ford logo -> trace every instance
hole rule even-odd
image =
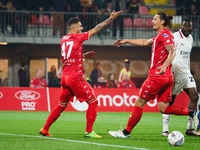
[[[36,100],[40,98],[40,93],[39,93],[35,91],[28,90],[24,90],[22,91],[17,91],[19,92],[15,93],[15,97],[20,100],[28,100],[26,101],[32,100]]]

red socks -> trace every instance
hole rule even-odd
[[[98,101],[96,99],[94,102],[93,100],[90,104],[89,102],[89,106],[86,114],[87,123],[86,128],[86,132],[90,133],[90,131],[91,133],[93,129],[92,128],[95,121],[96,120],[97,112]]]
[[[128,132],[131,132],[132,130],[137,124],[140,120],[142,116],[143,110],[144,109],[136,106],[134,106],[133,111],[130,117],[129,118],[129,119],[126,129]],[[184,115],[188,115],[188,114],[190,110],[186,108],[181,107],[177,105],[170,105],[172,106],[168,106],[165,111],[166,114]]]
[[[137,106],[134,106],[133,111],[130,117],[129,118],[128,123],[126,129],[128,132],[131,132],[132,130],[137,124],[140,120],[142,116],[143,110],[144,109]]]
[[[55,122],[60,115],[64,110],[66,107],[62,106],[59,104],[58,106],[57,104],[57,108],[56,106],[52,112],[51,112],[46,121],[46,123],[44,127],[43,126],[44,130],[48,131],[53,122]]]
[[[94,102],[93,100],[90,104],[89,102],[89,106],[86,114],[87,123],[86,128],[86,132],[90,133],[91,131],[92,133],[92,128],[95,121],[96,120],[97,112],[98,101],[96,99]],[[60,105],[58,105],[58,106],[54,108],[54,109],[50,114],[46,121],[46,123],[44,127],[43,126],[44,130],[48,131],[53,122],[55,122],[60,115],[64,110],[67,107],[64,107]]]
[[[181,107],[177,105],[170,105],[172,106],[168,106],[165,111],[165,114],[169,114],[182,115],[188,115],[189,111],[189,109]]]

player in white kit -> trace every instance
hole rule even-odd
[[[175,46],[176,56],[172,62],[172,69],[174,80],[174,85],[172,91],[172,102],[169,102],[171,106],[174,102],[176,95],[180,95],[183,89],[190,98],[189,104],[188,105],[188,109],[195,110],[197,110],[197,105],[199,97],[196,88],[196,84],[194,79],[190,71],[190,56],[192,47],[193,39],[192,35],[190,34],[192,30],[192,22],[188,19],[186,19],[182,24],[181,29],[173,34],[174,36],[174,40]],[[200,136],[199,132],[194,130],[194,119],[188,116],[188,122],[187,126],[186,135],[199,136]],[[163,127],[162,136],[168,136],[169,132],[168,126],[169,124],[170,115],[164,114],[163,115]]]

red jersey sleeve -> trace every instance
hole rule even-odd
[[[119,82],[117,86],[117,88],[122,88],[122,82]]]
[[[109,88],[109,85],[107,80],[106,85],[106,87]]]
[[[162,41],[162,42],[164,46],[164,47],[168,45],[173,44],[173,36],[170,30],[170,32],[165,32],[167,31],[164,32],[160,35],[159,40]]]
[[[89,31],[87,32],[85,32],[78,34],[78,38],[80,42],[81,42],[85,41],[89,39]]]
[[[44,87],[47,87],[48,86],[46,80],[44,78],[43,83],[44,81]]]

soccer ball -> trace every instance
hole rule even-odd
[[[171,132],[168,136],[168,143],[172,146],[181,146],[184,142],[184,136],[181,132],[177,131],[175,131]]]

